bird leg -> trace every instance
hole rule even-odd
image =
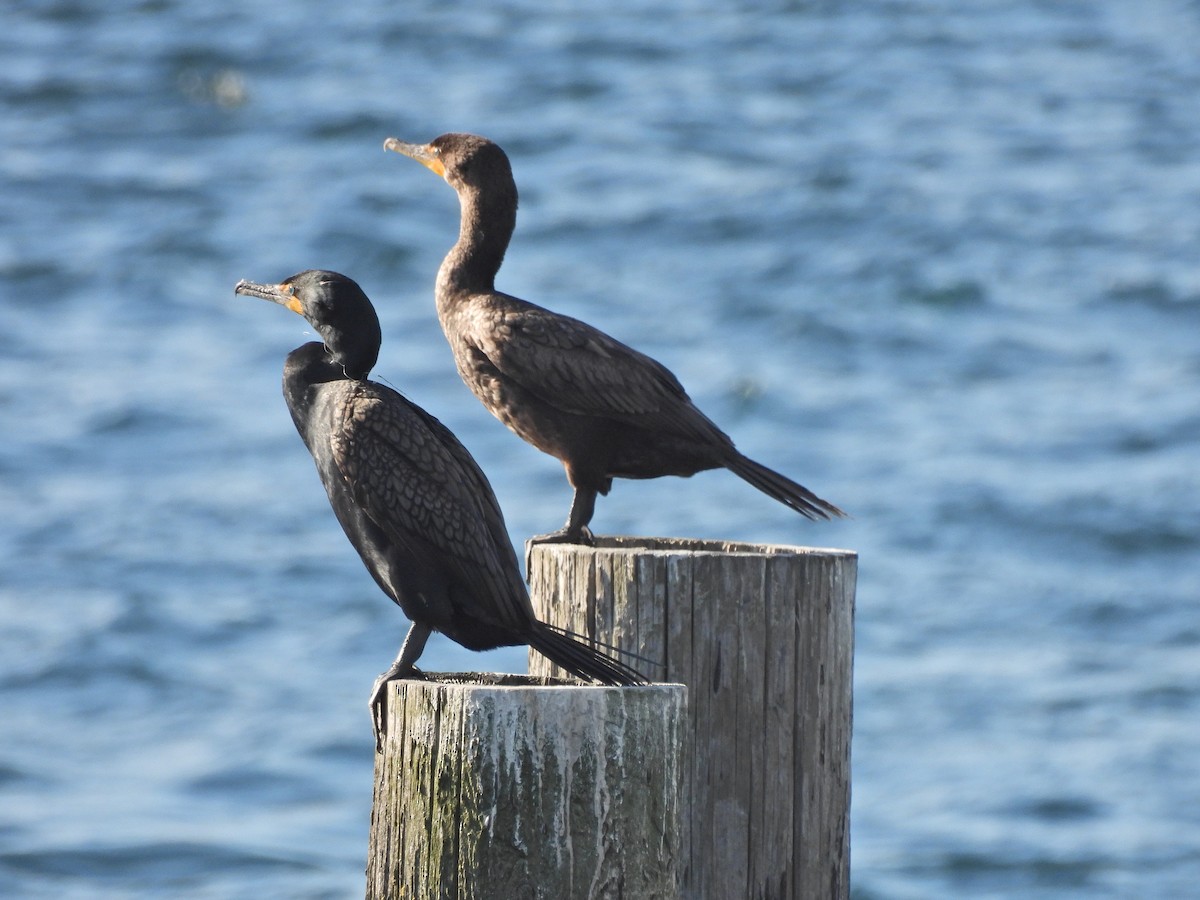
[[[369,702],[377,752],[381,751],[383,739],[387,732],[387,685],[390,681],[402,676],[420,674],[414,664],[421,655],[432,630],[429,626],[413,622],[392,665],[375,680]]]
[[[531,543],[567,543],[594,546],[594,536],[588,525],[593,515],[597,494],[596,489],[576,486],[574,492],[574,496],[568,519],[564,526],[555,532],[535,536],[531,539]]]

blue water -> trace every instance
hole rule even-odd
[[[487,4],[17,0],[4,10],[0,56],[0,895],[16,897],[361,897],[373,760],[365,697],[407,627],[344,541],[278,394],[282,357],[309,336],[301,319],[231,292],[238,278],[272,280],[315,265],[352,274],[379,305],[386,340],[377,373],[448,423],[490,473],[516,543],[563,520],[570,496],[559,466],[505,432],[460,385],[432,311],[432,277],[458,226],[454,194],[424,169],[380,148],[386,136],[425,141],[446,130],[477,130],[508,148],[523,196],[516,240],[500,277],[502,288],[588,320],[665,361],[747,453],[794,476],[855,515],[848,523],[811,525],[725,473],[618,486],[599,506],[596,530],[849,547],[859,551],[852,872],[856,899],[1194,897],[1200,876],[1200,5],[1185,0],[764,2],[743,5],[614,0],[595,13],[560,12],[529,0]],[[476,657],[442,640],[426,651],[428,667],[522,669],[519,650]]]

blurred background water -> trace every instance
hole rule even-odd
[[[231,293],[236,279],[274,280],[312,266],[352,275],[379,305],[386,340],[376,373],[447,422],[490,473],[516,543],[563,520],[570,496],[559,465],[506,433],[461,386],[432,311],[432,278],[458,227],[454,193],[421,167],[380,149],[386,135],[424,142],[449,129],[483,132],[508,149],[522,194],[521,217],[499,286],[595,324],[663,360],[743,449],[854,513],[852,522],[812,526],[726,473],[617,485],[593,522],[598,531],[842,546],[860,551],[854,751],[853,892],[866,898],[1193,897],[1200,881],[1200,98],[1200,5],[1192,0],[759,2],[743,4],[618,0],[587,12],[520,0],[486,4],[16,0],[3,13],[0,80],[0,895],[16,897],[361,897],[373,756],[365,702],[372,679],[392,659],[407,623],[375,587],[339,530],[278,392],[282,357],[309,336],[301,319]],[[477,657],[439,640],[425,654],[428,668],[524,668],[520,650]]]

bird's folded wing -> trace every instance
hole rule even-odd
[[[669,429],[683,436],[707,437],[716,426],[694,407],[678,379],[662,364],[583,322],[527,303],[519,307],[493,311],[472,330],[471,341],[504,377],[509,378],[557,409],[574,414],[597,416],[635,423],[651,421],[656,429]]]
[[[528,620],[524,606],[528,603],[514,554],[493,491],[467,451],[441,423],[388,389],[372,384],[358,384],[351,399],[343,405],[343,422],[330,436],[333,459],[363,510],[394,542],[421,554],[436,553],[440,564],[453,571],[480,600],[490,597],[502,622],[522,624]]]

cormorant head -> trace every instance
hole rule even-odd
[[[364,381],[377,360],[381,339],[381,331],[377,315],[371,303],[357,283],[341,274],[325,270],[307,270],[289,277],[279,284],[260,284],[242,280],[235,287],[235,293],[263,298],[279,304],[305,317],[323,340],[332,362],[342,366],[347,377]]]
[[[515,209],[517,202],[517,192],[510,164],[506,154],[499,146],[486,138],[477,135],[464,133],[446,133],[423,145],[406,143],[394,138],[388,138],[384,144],[384,149],[400,153],[418,161],[446,180],[457,191],[473,189],[503,199]]]

